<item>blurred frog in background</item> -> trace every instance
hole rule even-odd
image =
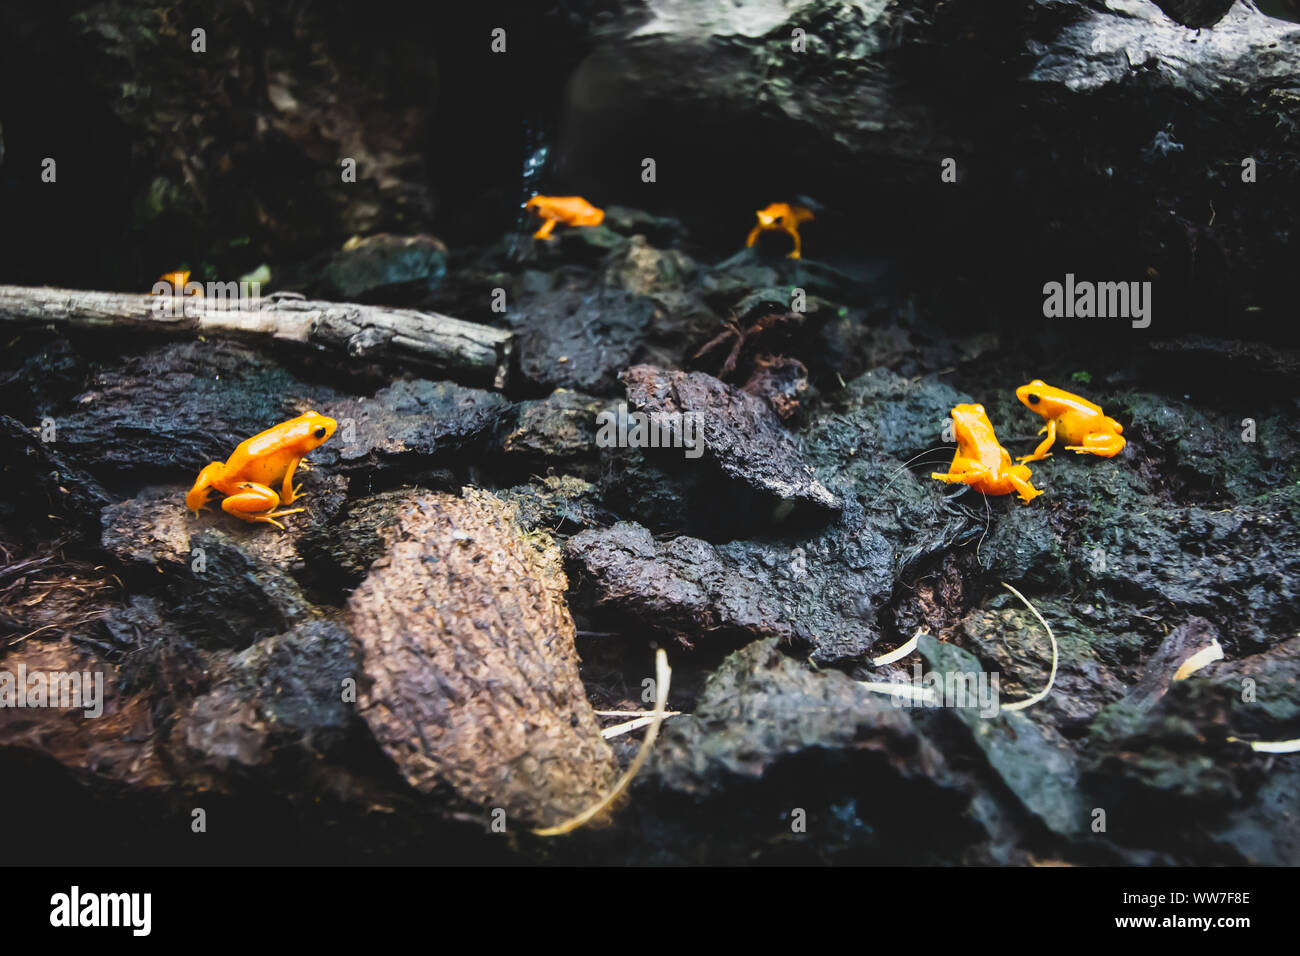
[[[774,203],[756,212],[757,223],[749,234],[745,244],[747,248],[753,247],[762,233],[770,231],[780,231],[786,233],[793,239],[794,247],[787,257],[795,259],[801,258],[801,238],[798,231],[799,224],[814,219],[814,213],[804,206],[785,203]]]
[[[604,211],[578,196],[556,197],[536,195],[526,202],[525,208],[539,215],[545,221],[532,238],[537,239],[548,239],[557,224],[561,223],[571,226],[598,226],[604,221]]]

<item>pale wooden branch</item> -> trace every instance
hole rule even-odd
[[[0,321],[86,328],[130,329],[251,338],[267,337],[341,352],[360,361],[410,363],[456,377],[488,383],[500,389],[508,384],[514,333],[435,313],[360,304],[327,302],[285,297],[265,297],[243,300],[198,297],[176,298],[134,294],[0,285]]]

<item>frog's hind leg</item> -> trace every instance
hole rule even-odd
[[[220,462],[212,462],[201,471],[195,483],[186,496],[186,506],[197,516],[201,510],[205,510],[212,494],[215,490],[214,483],[224,471],[224,464]]]
[[[1018,466],[1027,473],[1023,477],[1014,470],[1007,473],[1006,477],[1015,489],[1024,503],[1028,503],[1036,497],[1044,493],[1043,490],[1035,488],[1031,483],[1027,474],[1029,470],[1023,466]]]
[[[228,513],[250,523],[270,523],[285,531],[285,526],[275,519],[307,510],[303,508],[276,510],[281,503],[279,496],[269,487],[253,482],[241,482],[237,492],[228,496],[222,501],[222,508]]]
[[[1073,451],[1077,454],[1092,454],[1104,457],[1115,457],[1125,446],[1126,440],[1117,435],[1105,434],[1086,435],[1082,446],[1065,446],[1066,450]]]
[[[931,473],[931,478],[949,483],[956,483],[971,484],[987,476],[989,469],[981,463],[972,459],[955,458],[947,473]]]

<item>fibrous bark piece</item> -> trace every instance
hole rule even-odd
[[[427,792],[449,784],[461,798],[489,807],[500,807],[531,824],[550,825],[578,813],[600,798],[617,776],[612,754],[602,738],[579,677],[573,622],[563,596],[567,585],[558,549],[551,543],[541,548],[526,540],[509,506],[490,494],[466,488],[462,498],[441,494],[418,494],[396,512],[396,524],[383,532],[390,544],[348,602],[348,616],[363,656],[362,713],[375,737],[413,787]]]

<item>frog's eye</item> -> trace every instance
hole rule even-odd
[[[1037,404],[1041,399],[1039,395],[1034,393],[1030,393],[1027,395],[1027,399],[1030,404]]]
[[[319,439],[323,439],[326,434],[326,430],[323,426],[317,428],[314,432],[315,437]]]

